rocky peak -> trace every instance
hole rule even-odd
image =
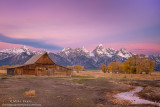
[[[89,52],[83,45],[82,50],[83,51],[87,53]]]
[[[121,48],[117,53],[117,55],[123,57],[123,58],[127,58],[132,57],[133,53],[129,52],[124,48]]]
[[[108,48],[107,51],[109,53],[113,53],[113,54],[117,52],[118,51],[112,48]]]
[[[97,48],[93,50],[93,53],[96,55],[106,55],[107,51],[106,50],[102,44],[100,44],[96,47]]]
[[[73,49],[69,47],[65,48],[61,51],[56,54],[63,56],[64,57],[68,56],[72,51],[73,53]]]
[[[24,46],[20,49],[26,50],[30,50],[28,47]]]
[[[100,44],[95,48],[98,49],[104,49],[104,46],[101,44]]]
[[[62,50],[63,52],[72,50],[72,48],[68,47],[66,48],[65,48]]]

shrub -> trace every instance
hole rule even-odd
[[[25,91],[24,94],[24,96],[29,97],[35,97],[35,93],[36,95],[35,90],[28,90],[30,91]]]

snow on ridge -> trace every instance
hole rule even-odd
[[[125,54],[125,55],[119,52],[120,53],[116,54],[124,58],[127,58],[132,57],[128,54]]]
[[[10,49],[6,49],[0,50],[0,52],[9,54],[13,54],[17,55],[23,53],[27,53],[29,55],[36,53],[36,51],[31,50],[25,46],[24,46],[20,48],[15,48],[15,47]]]
[[[104,45],[100,44],[95,48],[97,49],[93,50],[93,53],[101,57],[105,56],[109,57],[113,57],[113,56],[117,55],[121,57],[125,58],[129,59],[128,58],[133,56],[134,54],[130,52],[129,52],[124,48],[119,49],[121,50],[116,50],[112,48],[107,48],[107,49],[102,46]]]
[[[4,49],[0,51],[0,52],[7,53],[12,54],[10,53],[18,54],[24,52],[24,50],[17,48],[13,48],[11,49]]]
[[[91,52],[89,51],[83,46],[82,48],[77,48],[73,49],[69,47],[63,49],[59,52],[58,53],[59,55],[67,57],[71,54],[71,55],[75,54],[76,55],[83,55],[90,56],[91,55],[92,56]]]
[[[107,51],[111,52],[115,52],[118,51],[112,48],[107,48]]]
[[[112,48],[103,48],[105,47],[101,44],[100,44],[92,51],[88,51],[84,46],[81,48],[77,48],[73,49],[69,47],[67,47],[57,53],[59,55],[65,57],[67,57],[71,55],[71,56],[74,55],[78,56],[81,55],[85,55],[87,57],[102,57],[106,56],[111,58],[112,57],[116,55],[120,56],[124,58],[128,58],[132,56],[133,55],[134,55],[133,53],[129,52],[124,48],[120,49],[121,50],[116,50]],[[39,51],[34,51],[25,46],[21,47],[23,48],[18,48],[6,49],[0,50],[1,53],[14,54],[18,54],[25,53],[29,55],[36,54],[40,54],[44,52],[48,52],[46,50],[44,51],[45,50],[41,51],[43,50]],[[49,51],[48,53],[50,53]]]
[[[63,53],[68,56],[72,51],[72,48],[68,47],[65,48],[61,51],[57,53]]]
[[[95,56],[93,52],[91,51],[90,50],[89,55],[90,57],[94,57]]]
[[[99,44],[94,51],[95,51],[96,54],[101,55],[106,55],[107,53],[106,49],[104,48],[102,44]]]
[[[118,51],[117,55],[123,57],[123,58],[127,58],[127,60],[130,56],[131,58],[133,54],[134,55],[133,53],[129,52],[124,48],[122,48]]]
[[[83,45],[82,50],[87,53],[89,52]]]
[[[103,44],[99,44],[98,47],[103,47]]]
[[[67,51],[72,49],[69,47],[65,47],[67,48],[62,49],[62,51]]]
[[[109,57],[113,57],[116,52],[116,50],[112,48],[107,48],[109,49],[103,48],[105,47],[101,44],[100,44],[95,48],[97,49],[93,50],[94,54],[96,54],[101,57],[105,56]]]

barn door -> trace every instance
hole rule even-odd
[[[39,76],[43,75],[43,67],[37,67],[36,69],[38,77]]]

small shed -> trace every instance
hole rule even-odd
[[[45,53],[38,55],[36,55],[32,57],[23,65],[15,66],[16,67],[11,67],[7,68],[7,74],[10,75],[32,75],[41,76],[46,75],[61,76],[71,76],[72,72],[71,69],[68,68],[60,65],[58,65],[55,63],[53,61],[48,55],[46,51]]]

